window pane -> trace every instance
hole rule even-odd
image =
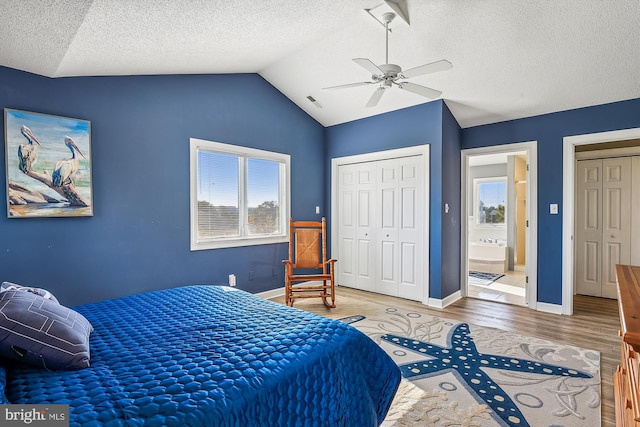
[[[240,235],[238,183],[238,157],[236,156],[205,151],[198,151],[198,179],[197,192],[198,208],[197,212],[198,218],[198,239],[207,239],[221,237],[236,237]]]
[[[505,210],[506,188],[506,183],[502,181],[503,182],[492,182],[478,183],[477,189],[478,193],[478,211],[479,224],[505,224]]]
[[[279,233],[280,229],[279,170],[280,166],[279,162],[249,158],[247,161],[247,193],[248,215],[248,235],[259,235]]]

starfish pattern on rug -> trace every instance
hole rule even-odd
[[[491,354],[479,353],[469,332],[469,325],[463,322],[452,329],[447,339],[448,347],[443,347],[414,339],[390,334],[383,335],[380,339],[420,354],[424,354],[432,358],[416,362],[399,365],[403,377],[410,379],[429,376],[447,371],[451,371],[483,400],[505,424],[509,426],[530,426],[509,395],[480,368],[491,368],[503,370],[557,376],[588,378],[593,376],[580,371],[559,366],[530,360]]]

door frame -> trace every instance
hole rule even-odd
[[[528,278],[526,285],[526,299],[529,308],[538,309],[537,296],[537,251],[538,237],[537,206],[538,202],[537,181],[537,141],[515,143],[461,150],[461,216],[460,220],[461,228],[461,281],[460,288],[463,296],[467,297],[468,279],[468,190],[467,185],[469,162],[469,156],[527,151],[529,170],[529,176],[527,180],[527,217],[529,221],[529,226],[526,231],[526,253],[527,263],[526,274]]]
[[[573,315],[573,299],[575,290],[574,277],[574,261],[575,205],[575,166],[576,160],[575,147],[579,145],[613,142],[640,138],[640,128],[619,130],[569,136],[563,137],[563,205],[562,238],[562,314]]]
[[[429,285],[430,243],[429,239],[430,233],[430,213],[429,209],[430,203],[430,144],[415,146],[340,157],[331,159],[331,225],[330,229],[331,241],[331,256],[339,261],[340,257],[339,248],[338,224],[339,212],[339,184],[338,167],[343,165],[368,162],[420,155],[422,157],[424,193],[424,201],[423,208],[425,213],[423,227],[423,254],[426,261],[423,265],[423,276],[422,303],[428,306],[429,296]]]

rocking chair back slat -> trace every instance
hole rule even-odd
[[[326,260],[321,257],[320,248],[321,232],[316,229],[304,229],[298,228],[295,232],[294,238],[295,242],[295,261],[294,268],[322,268],[322,262]]]

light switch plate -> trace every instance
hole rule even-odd
[[[558,204],[550,204],[550,214],[558,214]]]

